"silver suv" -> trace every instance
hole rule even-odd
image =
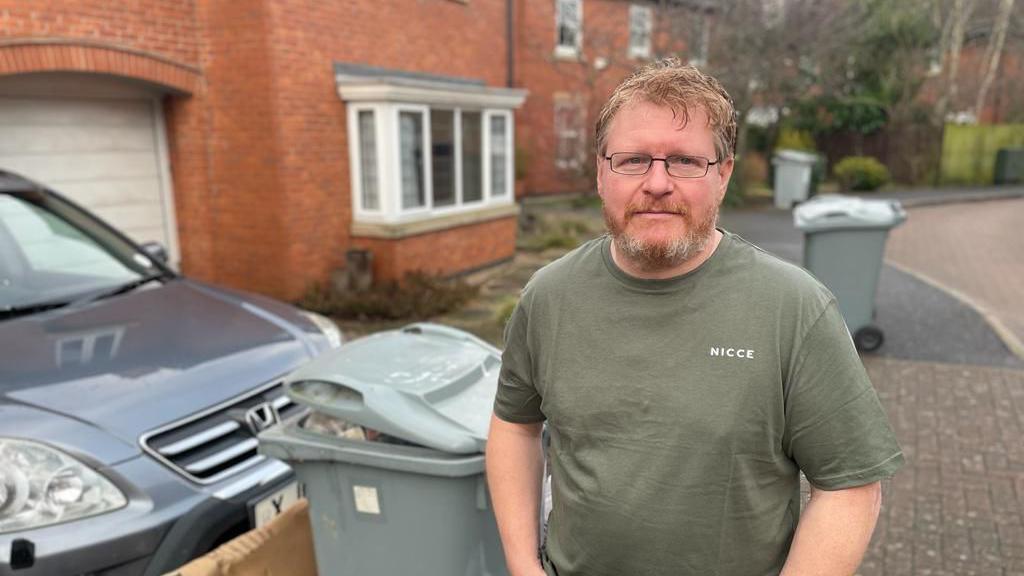
[[[17,575],[92,574],[115,575],[162,574],[263,521],[298,495],[289,467],[257,453],[256,433],[298,410],[281,392],[280,378],[319,353],[341,344],[341,332],[327,319],[264,297],[219,288],[179,276],[166,266],[160,245],[139,246],[61,195],[0,170],[0,573]]]

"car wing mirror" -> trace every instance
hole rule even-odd
[[[152,241],[141,244],[141,248],[145,251],[147,255],[167,265],[169,258],[166,249],[160,242]]]

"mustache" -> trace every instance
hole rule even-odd
[[[638,213],[649,212],[658,212],[678,214],[684,216],[689,212],[684,205],[680,204],[650,203],[642,203],[628,205],[624,214],[628,217]]]

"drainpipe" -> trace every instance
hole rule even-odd
[[[506,0],[506,25],[507,47],[507,86],[511,89],[515,84],[515,39],[514,35],[515,31],[514,20],[514,0]]]

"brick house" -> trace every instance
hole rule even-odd
[[[548,0],[518,2],[516,17],[516,85],[528,88],[530,93],[519,115],[518,140],[523,157],[519,159],[524,195],[538,195],[593,190],[593,124],[600,109],[615,86],[638,66],[655,57],[667,54],[684,54],[697,65],[706,60],[712,3],[690,0]]]
[[[395,279],[416,268],[447,275],[497,263],[513,255],[517,212],[513,189],[515,112],[527,94],[510,86],[510,2],[468,0],[319,1],[315,0],[62,0],[44,3],[0,0],[0,167],[44,182],[92,209],[140,241],[157,240],[167,246],[172,262],[193,277],[291,299],[344,266],[350,249],[370,251],[376,279]]]

